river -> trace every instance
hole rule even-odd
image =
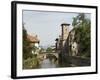
[[[51,59],[48,58],[46,59],[44,59],[40,65],[40,68],[56,68],[57,67],[56,64],[49,60]]]

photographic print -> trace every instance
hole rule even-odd
[[[16,2],[12,2],[12,4],[14,8],[12,8],[12,13],[15,17],[12,18],[12,23],[13,21],[12,27],[17,27],[12,29],[15,30],[15,34],[16,38],[15,39],[14,34],[12,35],[15,41],[17,47],[13,51],[12,56],[13,62],[12,60],[13,65],[12,74],[13,78],[23,78],[38,77],[55,76],[81,74],[92,73],[96,73],[97,71],[97,63],[96,58],[97,60],[96,54],[97,56],[96,45],[96,31],[97,27],[96,22],[97,21],[96,17],[97,7],[95,6],[85,6],[57,4],[53,4],[25,2],[18,2],[14,1]]]
[[[91,15],[87,13],[75,13],[65,12],[67,13],[59,12],[53,12],[33,11],[23,10],[23,69],[47,68],[52,68],[67,67],[71,67],[86,66],[90,66],[91,64],[91,54],[90,49],[91,42],[90,44],[91,39],[90,35],[91,31],[91,24],[90,19],[91,21]]]

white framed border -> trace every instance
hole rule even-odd
[[[72,74],[85,73],[89,73],[96,72],[97,68],[96,61],[97,56],[96,51],[96,26],[97,28],[96,21],[96,8],[91,6],[92,7],[86,6],[65,5],[64,4],[62,5],[59,4],[59,6],[55,6],[58,4],[53,5],[51,4],[52,5],[47,4],[47,5],[40,3],[36,3],[28,4],[27,1],[25,5],[24,3],[26,2],[19,3],[21,2],[17,2],[20,4],[16,4],[16,16],[17,20],[16,21],[17,34],[16,38],[17,40],[16,49],[17,47],[16,56],[16,77],[34,76],[40,76],[49,75],[53,75],[57,74],[56,75],[64,74],[68,75],[66,74]],[[85,13],[90,13],[91,15],[91,66],[85,67],[75,67],[59,68],[55,68],[41,69],[27,70],[23,70],[22,67],[22,10],[34,10],[49,11],[64,12],[70,12]],[[17,3],[16,1],[15,3]]]

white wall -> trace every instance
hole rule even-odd
[[[11,80],[10,75],[11,65],[10,67],[11,63],[11,40],[10,42],[11,38],[11,19],[10,6],[11,0],[0,0],[0,80]],[[93,74],[91,75],[83,75],[71,76],[57,77],[45,78],[39,79],[41,78],[31,79],[27,79],[30,80],[57,80],[55,79],[60,80],[100,80],[100,74]],[[91,5],[98,5],[99,7],[100,10],[100,7],[100,0],[29,0],[31,1],[44,2],[57,3],[72,4],[76,4]],[[99,34],[100,34],[100,23],[98,29]],[[98,17],[99,17],[99,22],[100,20],[100,15]],[[99,35],[99,39],[98,41],[100,41],[100,37]],[[100,57],[100,53],[99,55],[97,56]],[[99,59],[98,61],[100,61],[100,58]],[[100,11],[99,11],[99,15],[100,13]],[[100,42],[97,43],[100,44]],[[100,68],[100,63],[99,66]],[[25,1],[27,0],[23,0]],[[100,52],[100,48],[99,51]],[[100,69],[99,70],[100,72]]]

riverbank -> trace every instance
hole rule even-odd
[[[33,57],[34,58],[29,58],[25,60],[23,60],[23,69],[33,69],[38,68],[39,62],[37,58]]]

